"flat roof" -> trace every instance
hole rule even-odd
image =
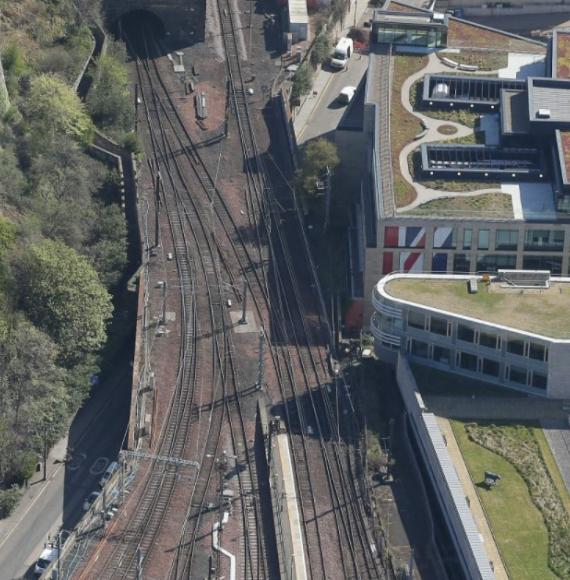
[[[309,20],[307,8],[306,0],[288,0],[289,21],[293,23],[304,24],[308,24]]]
[[[487,285],[479,277],[478,290],[477,294],[469,294],[467,281],[475,275],[448,275],[394,274],[384,279],[383,289],[386,294],[395,299],[465,317],[489,324],[546,337],[560,339],[570,337],[570,279],[551,278],[550,288],[525,289],[509,287],[503,282],[494,281]]]
[[[529,127],[528,98],[526,91],[522,91],[509,89],[503,89],[501,92],[501,127],[502,133],[506,135],[521,134],[529,134]]]
[[[443,17],[440,20],[434,19],[432,13],[419,13],[390,11],[386,11],[379,9],[375,9],[372,22],[393,23],[413,24],[427,26],[425,25],[440,26],[447,26],[447,15],[440,15]]]
[[[552,59],[552,77],[564,79],[570,79],[570,29],[562,28],[558,28],[553,31],[552,48],[553,52]]]
[[[532,77],[528,79],[528,97],[529,117],[531,122],[552,123],[561,122],[566,123],[570,123],[570,80],[553,79],[545,78],[536,78]],[[550,116],[546,118],[542,118],[538,117],[538,112],[542,109],[550,111]]]

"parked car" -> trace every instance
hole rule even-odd
[[[34,574],[37,576],[41,576],[52,562],[55,560],[59,552],[57,548],[50,544],[48,544],[43,550],[35,564],[34,569]]]
[[[337,98],[339,103],[346,104],[350,103],[354,96],[356,92],[356,87],[350,86],[345,86],[340,92]]]
[[[119,464],[115,461],[112,461],[107,467],[104,473],[101,477],[98,485],[102,488],[106,485],[113,475],[119,468]]]
[[[91,507],[93,504],[101,494],[102,493],[98,491],[94,491],[89,494],[89,495],[85,500],[83,504],[83,509],[84,511],[88,511]]]
[[[341,70],[345,69],[348,63],[350,57],[354,49],[352,39],[346,37],[342,37],[337,44],[335,48],[333,53],[330,58],[330,66],[336,69]]]

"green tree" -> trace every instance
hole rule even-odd
[[[16,239],[16,228],[14,224],[8,220],[0,216],[0,259],[6,252],[6,251],[12,248]]]
[[[95,73],[95,80],[87,99],[87,106],[96,124],[105,129],[118,129],[126,132],[132,130],[134,119],[134,104],[130,89],[129,73],[124,63],[124,56],[115,44],[113,49],[99,59]]]
[[[321,32],[318,36],[314,44],[313,49],[311,52],[311,62],[315,67],[319,64],[325,63],[331,53],[332,48],[328,34],[325,32]]]
[[[295,74],[292,87],[291,95],[292,101],[297,101],[302,96],[308,94],[312,86],[312,70],[308,62],[304,62],[299,68]]]
[[[54,139],[59,134],[74,138],[84,144],[90,143],[93,133],[93,124],[83,104],[71,87],[54,75],[45,74],[39,76],[33,80],[31,88],[24,104],[24,113],[33,134],[40,139]]]
[[[0,203],[9,201],[18,207],[22,201],[22,195],[25,189],[26,181],[19,167],[17,159],[12,149],[8,148],[2,148],[0,145]]]
[[[86,258],[61,242],[53,241],[45,241],[39,244],[31,245],[25,252],[19,267],[19,275],[22,306],[32,321],[51,336],[59,345],[64,363],[73,365],[86,353],[98,350],[106,341],[106,324],[112,314],[111,297],[99,280],[98,275]]]
[[[336,146],[331,142],[325,139],[318,139],[309,143],[306,148],[301,171],[301,185],[307,194],[315,194],[315,182],[322,177],[323,173],[327,167],[332,171],[339,163],[339,159]]]

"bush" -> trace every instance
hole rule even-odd
[[[330,40],[326,32],[322,32],[317,38],[313,47],[311,54],[311,62],[315,67],[319,64],[323,64],[328,58],[331,52],[331,45]]]
[[[302,95],[303,96],[310,92],[312,85],[312,71],[308,63],[304,62],[299,68],[294,76],[291,97],[293,101],[298,101]]]
[[[22,493],[18,486],[13,486],[9,489],[5,490],[0,490],[0,519],[3,519],[9,516],[15,508],[19,501],[21,497]]]

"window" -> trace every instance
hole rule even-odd
[[[478,249],[483,250],[488,250],[489,248],[489,231],[488,229],[478,230]]]
[[[496,349],[498,342],[500,346],[500,341],[498,341],[498,337],[495,333],[480,332],[479,337],[479,345],[489,348]]]
[[[465,228],[463,234],[463,249],[466,250],[470,250],[472,246],[472,236],[473,232],[471,228]]]
[[[544,390],[547,388],[547,376],[541,373],[536,372],[532,372],[532,381],[531,383],[533,387],[538,388]]]
[[[507,342],[507,352],[520,356],[524,356],[524,341],[517,339],[509,339]]]
[[[504,230],[500,229],[496,231],[496,237],[495,250],[516,250],[518,245],[518,230]]]
[[[438,334],[445,336],[449,335],[448,334],[448,324],[447,320],[440,318],[432,316],[430,323],[430,332]]]
[[[531,256],[523,256],[523,269],[532,270],[549,270],[554,275],[560,275],[562,270],[562,256]]]
[[[527,230],[525,234],[525,250],[534,251],[542,251],[546,250],[551,251],[562,251],[564,244],[564,231],[560,230],[555,231],[551,230]]]
[[[482,361],[482,373],[488,375],[498,377],[499,375],[499,371],[500,367],[499,362],[491,359],[484,358]]]
[[[421,330],[425,330],[425,314],[415,311],[411,310],[408,313],[408,327],[416,328]]]
[[[474,343],[475,333],[473,329],[464,325],[460,324],[458,325],[457,336],[458,340],[463,340],[461,341],[467,342]]]
[[[528,356],[533,359],[543,361],[547,360],[547,351],[544,345],[537,343],[531,342],[529,346],[529,352]]]
[[[477,369],[477,356],[469,353],[461,352],[459,354],[459,365],[462,369],[471,371],[476,373]]]
[[[518,367],[512,366],[509,369],[509,374],[508,378],[511,382],[519,384],[526,385],[527,383],[527,373],[526,369]]]
[[[469,257],[465,254],[454,254],[453,271],[456,272],[471,272],[471,261]]]
[[[495,272],[499,269],[516,269],[516,255],[491,255],[493,254],[483,255],[479,254],[477,257],[477,271],[482,271]]]
[[[427,343],[412,338],[411,342],[411,346],[410,351],[412,355],[417,356],[423,358],[428,358],[429,354],[429,348]]]
[[[432,357],[434,361],[443,364],[449,364],[451,355],[450,350],[436,345],[433,345],[433,355]]]

